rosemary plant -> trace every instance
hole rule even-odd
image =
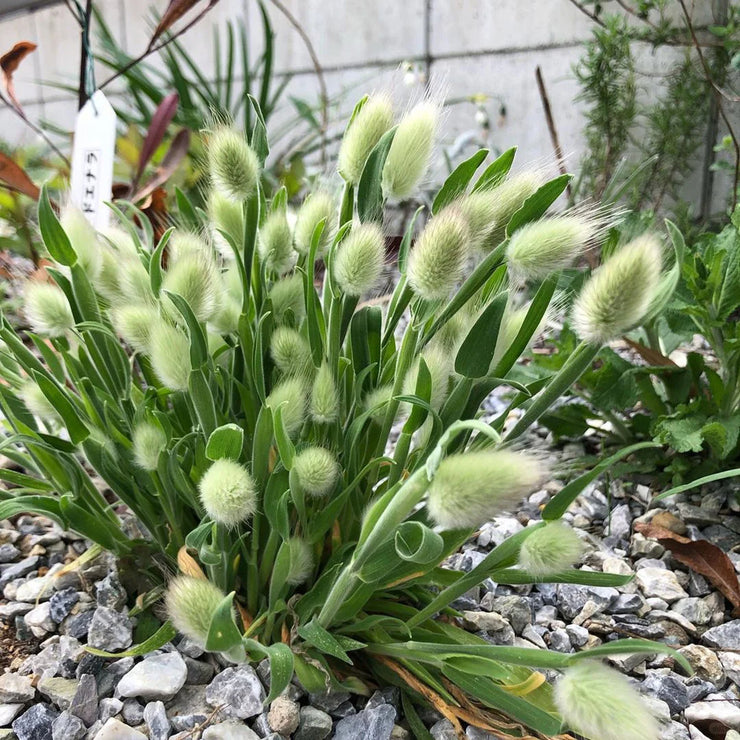
[[[438,109],[426,100],[395,124],[387,100],[367,97],[357,104],[340,155],[344,184],[340,199],[329,190],[311,193],[292,221],[284,189],[267,203],[259,185],[268,141],[257,105],[250,142],[226,127],[208,133],[212,190],[208,215],[180,198],[180,225],[154,244],[145,219],[133,220],[117,209],[119,228],[98,236],[70,213],[58,221],[44,190],[40,203],[39,226],[50,257],[49,282],[28,285],[26,307],[33,330],[23,338],[2,320],[0,405],[6,430],[1,449],[25,471],[0,469],[12,489],[0,492],[0,518],[27,511],[44,513],[122,558],[134,558],[143,572],[162,560],[181,571],[166,586],[168,620],[146,646],[149,650],[180,633],[233,661],[271,660],[271,700],[295,677],[311,692],[337,686],[363,693],[373,681],[400,685],[409,723],[419,723],[414,705],[429,700],[453,719],[508,733],[502,715],[549,737],[567,725],[590,737],[641,740],[656,736],[649,716],[630,687],[596,659],[610,654],[665,651],[665,645],[627,639],[574,655],[490,644],[458,626],[453,601],[488,577],[499,584],[564,583],[618,586],[629,578],[578,568],[581,541],[559,518],[584,484],[570,484],[545,507],[543,521],[511,537],[465,575],[442,566],[479,526],[535,489],[547,473],[535,457],[522,450],[521,436],[587,368],[602,345],[666,301],[672,284],[663,272],[660,245],[649,235],[618,252],[593,275],[576,302],[575,321],[583,341],[559,374],[526,388],[508,377],[551,309],[560,270],[569,267],[606,226],[603,212],[545,215],[567,185],[567,175],[548,182],[522,175],[507,180],[515,150],[504,153],[474,179],[488,152],[481,151],[452,172],[430,205],[429,218],[416,239],[412,222],[398,251],[399,281],[385,308],[362,299],[373,290],[387,258],[382,223],[386,199],[406,196],[424,175],[434,136]],[[508,410],[489,423],[478,417],[482,400],[499,385],[516,391]],[[120,518],[128,510],[148,535],[134,540]],[[536,669],[564,670],[557,693]],[[107,483],[116,501],[107,501],[93,482],[92,470]],[[522,405],[527,408],[512,426],[506,420]]]

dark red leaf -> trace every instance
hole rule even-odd
[[[37,201],[39,197],[39,188],[34,184],[25,171],[8,156],[0,152],[0,180],[5,183],[11,188]]]
[[[186,129],[180,129],[172,141],[167,153],[159,166],[155,175],[152,180],[132,197],[132,202],[137,202],[147,197],[153,192],[164,184],[175,171],[182,161],[188,152],[190,140],[190,132]]]
[[[137,172],[132,187],[135,188],[138,181],[152,157],[164,138],[168,127],[176,113],[179,101],[179,93],[173,92],[165,97],[158,106],[152,118],[151,123],[143,144],[140,154]]]

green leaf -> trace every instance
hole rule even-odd
[[[68,237],[56,216],[49,201],[47,184],[42,185],[38,208],[39,226],[44,244],[53,260],[62,265],[70,267],[77,262],[77,256]]]
[[[542,518],[547,521],[552,521],[560,518],[571,504],[590,483],[614,464],[637,451],[659,447],[659,444],[652,442],[642,442],[624,448],[613,455],[601,461],[591,470],[572,481],[563,488],[548,502],[542,513]]]
[[[191,364],[193,369],[202,367],[207,361],[209,355],[207,340],[204,331],[186,300],[182,296],[168,291],[164,291],[184,318],[187,326],[190,340],[190,350]]]
[[[479,166],[489,154],[489,150],[485,149],[481,149],[469,158],[461,163],[448,177],[438,192],[432,204],[432,213],[436,214],[460,195],[464,192]]]
[[[169,621],[163,624],[154,634],[146,640],[122,652],[114,653],[97,649],[86,645],[84,648],[87,652],[100,657],[109,658],[118,658],[133,657],[144,655],[161,647],[172,640],[176,636],[177,631]]]
[[[480,378],[488,374],[491,366],[501,323],[508,301],[508,291],[504,291],[497,296],[484,310],[469,331],[458,351],[455,360],[455,371],[464,377],[473,378]]]
[[[14,496],[6,500],[0,500],[0,519],[7,519],[23,513],[28,513],[37,514],[48,517],[63,526],[67,525],[58,500],[49,496],[33,495],[21,495]],[[0,494],[5,495],[5,492],[0,490]]]
[[[319,650],[323,653],[333,656],[351,665],[352,661],[337,639],[332,635],[313,618],[309,623],[298,628],[298,635],[303,638],[306,642]],[[364,647],[362,643],[357,644]]]
[[[527,198],[519,210],[514,213],[510,220],[506,230],[507,236],[510,236],[520,227],[543,216],[550,207],[564,191],[571,180],[573,175],[565,174],[554,179],[542,186],[531,196]]]
[[[632,580],[633,575],[625,575],[573,569],[561,573],[548,575],[547,583],[574,583],[592,586],[615,587],[624,585]],[[542,578],[533,576],[525,571],[520,569],[507,568],[507,569],[494,571],[490,576],[497,584],[516,585],[542,582]]]
[[[681,653],[665,644],[644,639],[630,638],[606,643],[569,656],[571,663],[583,660],[622,654],[666,654],[673,658],[684,670],[690,677],[694,673],[690,663]]]
[[[667,497],[680,493],[720,480],[740,476],[740,468],[733,469],[716,473],[696,479],[688,483],[669,489],[654,497],[653,501],[658,501]]]
[[[90,432],[83,418],[65,393],[53,382],[44,375],[33,373],[33,377],[44,395],[62,418],[72,443],[78,445],[89,436]]]
[[[441,535],[419,522],[408,521],[399,525],[394,538],[395,551],[402,560],[425,565],[438,562],[444,550],[444,541]]]
[[[517,149],[515,146],[502,153],[493,163],[487,167],[474,186],[472,192],[483,190],[493,189],[503,181],[508,173],[513,163]]]
[[[286,689],[293,677],[295,665],[294,655],[289,646],[283,643],[277,642],[266,648],[255,640],[247,638],[243,642],[247,651],[261,654],[268,658],[270,669],[270,690],[265,702],[267,706]]]
[[[234,620],[234,610],[233,601],[235,593],[231,592],[221,602],[212,616],[205,646],[206,650],[218,652],[228,652],[242,643],[242,637]]]
[[[359,181],[357,191],[357,205],[360,222],[382,221],[384,199],[382,189],[382,173],[397,127],[393,127],[382,136],[368,157]]]
[[[196,412],[203,433],[207,438],[218,425],[216,406],[212,391],[207,379],[202,369],[199,367],[192,370],[190,374],[188,386],[189,394],[195,408]]]
[[[158,296],[161,288],[163,278],[162,261],[162,254],[175,230],[172,226],[164,232],[155,250],[152,254],[149,263],[149,270],[151,290],[154,296]]]
[[[273,410],[273,424],[276,442],[281,461],[287,470],[291,469],[293,460],[295,456],[295,448],[285,428],[282,418],[282,406]]]
[[[206,456],[209,460],[214,461],[225,458],[235,460],[239,459],[242,452],[244,441],[244,430],[236,424],[230,423],[216,428],[210,435],[206,447]]]

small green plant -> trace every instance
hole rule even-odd
[[[542,481],[547,471],[515,443],[588,368],[603,342],[662,307],[673,283],[652,243],[640,242],[616,253],[584,287],[577,315],[581,341],[566,365],[545,382],[519,385],[510,374],[553,303],[559,274],[603,230],[605,214],[571,214],[581,226],[545,214],[569,182],[567,175],[532,187],[506,187],[513,149],[492,162],[473,180],[487,153],[482,151],[453,171],[431,203],[429,220],[416,238],[413,223],[404,234],[398,258],[400,278],[386,309],[360,302],[378,279],[385,245],[381,226],[387,197],[406,197],[423,175],[432,146],[436,111],[429,100],[380,133],[372,97],[357,104],[339,156],[346,178],[341,197],[318,189],[303,203],[292,231],[285,231],[286,190],[267,201],[259,181],[268,143],[260,115],[248,142],[229,130],[212,131],[209,165],[218,206],[209,217],[180,197],[180,218],[191,230],[169,229],[156,244],[144,218],[135,223],[115,207],[122,231],[97,242],[100,260],[92,261],[75,230],[65,231],[42,191],[38,222],[53,264],[49,283],[28,288],[27,307],[33,330],[22,339],[3,319],[0,400],[6,432],[0,449],[23,470],[0,469],[0,477],[16,488],[0,492],[0,518],[24,511],[42,512],[129,561],[157,582],[162,561],[182,572],[168,583],[165,601],[170,619],[147,643],[147,650],[181,633],[236,662],[270,658],[272,700],[295,675],[310,692],[337,686],[364,694],[372,681],[401,686],[408,722],[419,724],[414,704],[430,699],[452,719],[509,734],[500,714],[549,737],[569,724],[599,740],[644,740],[656,735],[635,694],[626,684],[603,706],[603,684],[616,674],[600,667],[598,692],[579,679],[598,658],[611,654],[668,651],[685,667],[683,658],[655,642],[627,639],[574,655],[490,644],[455,625],[453,601],[487,577],[502,585],[554,581],[614,587],[629,577],[577,569],[581,543],[559,518],[587,482],[576,480],[547,504],[543,521],[509,538],[466,575],[441,566],[482,523],[516,503]],[[92,468],[147,531],[149,538],[134,541],[89,475]],[[491,390],[505,384],[517,391],[507,412],[488,424],[478,417],[479,406]],[[502,214],[496,222],[466,217],[472,196],[485,213]],[[557,695],[536,668],[565,671]],[[540,233],[548,234],[542,262],[536,260]],[[505,420],[521,405],[526,409],[509,429]],[[522,289],[533,295],[525,309],[517,301]],[[319,259],[327,266],[319,285],[316,278]]]

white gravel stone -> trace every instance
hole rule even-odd
[[[635,577],[636,581],[646,598],[656,597],[661,599],[670,604],[680,599],[688,597],[688,595],[679,582],[675,574],[671,571],[653,567],[649,567],[638,570]]]
[[[138,664],[121,679],[117,689],[119,695],[123,697],[140,697],[148,701],[157,700],[166,701],[173,698],[185,683],[187,676],[187,668],[181,656],[176,651],[148,657]]]
[[[114,718],[110,718],[106,722],[94,736],[94,740],[147,740],[146,735],[126,725]]]

